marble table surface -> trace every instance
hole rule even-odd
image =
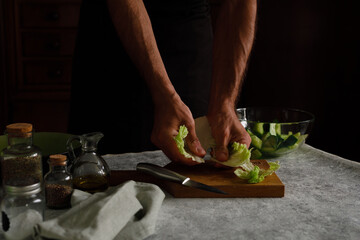
[[[295,152],[278,158],[272,159],[270,161],[280,160],[281,167],[276,173],[285,185],[285,198],[227,198],[205,199],[175,198],[167,194],[158,217],[156,234],[147,239],[152,239],[285,239],[360,239],[360,163],[342,158],[322,151],[305,144]],[[169,161],[161,151],[133,153],[117,155],[104,155],[111,169],[116,170],[124,169],[129,170],[135,169],[136,164],[140,162],[150,162],[160,165],[166,165]]]

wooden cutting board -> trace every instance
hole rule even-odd
[[[205,191],[200,189],[187,187],[180,184],[164,180],[160,180],[145,173],[135,171],[111,171],[110,185],[114,186],[129,180],[152,183],[157,185],[172,195],[177,198],[234,198],[257,197],[284,197],[285,187],[275,172],[271,176],[267,176],[263,182],[255,184],[250,184],[239,178],[233,173],[235,169],[231,168],[222,169],[216,168],[209,163],[201,164],[194,166],[187,166],[174,163],[170,163],[164,167],[171,170],[172,170],[191,179],[216,188],[217,188],[229,194],[226,195]],[[266,160],[252,160],[253,164],[258,166],[263,169],[269,168],[269,165]]]

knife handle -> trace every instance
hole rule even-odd
[[[177,173],[159,166],[149,163],[140,163],[136,165],[136,170],[144,172],[149,174],[155,177],[171,181],[178,182],[182,184],[188,178]]]

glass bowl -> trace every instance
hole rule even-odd
[[[304,143],[310,132],[314,121],[314,115],[305,111],[297,109],[272,107],[250,107],[246,108],[237,108],[237,114],[239,119],[250,135],[252,141],[250,147],[253,148],[251,158],[253,159],[257,159],[282,156],[283,155],[294,151],[300,147]]]

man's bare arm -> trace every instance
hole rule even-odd
[[[146,81],[151,91],[154,101],[156,101],[164,96],[171,96],[175,94],[175,90],[169,79],[158,49],[152,28],[150,20],[143,2],[139,0],[107,0],[109,11],[115,27],[122,43],[127,52],[138,69]]]
[[[256,0],[223,0],[220,4],[214,27],[213,69],[212,74],[212,82],[211,95],[208,114],[209,123],[212,127],[212,133],[218,146],[215,152],[219,160],[225,160],[228,158],[227,145],[231,142],[236,141],[250,145],[250,138],[238,120],[235,111],[236,103],[241,85],[244,75],[254,39],[257,5]]]

